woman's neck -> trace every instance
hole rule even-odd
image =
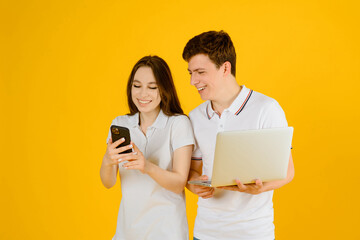
[[[139,115],[139,124],[141,129],[144,134],[146,134],[146,132],[147,128],[153,124],[156,120],[160,111],[160,108],[159,108],[149,112],[140,112]]]

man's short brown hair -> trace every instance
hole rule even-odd
[[[236,68],[236,54],[234,46],[229,35],[222,30],[218,32],[216,31],[210,31],[202,33],[196,36],[189,40],[185,47],[183,51],[183,59],[188,62],[192,57],[198,54],[204,54],[208,55],[210,59],[218,68],[227,61],[229,61],[231,65],[231,73],[235,78]]]

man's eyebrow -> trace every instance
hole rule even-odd
[[[200,70],[205,70],[205,68],[196,68],[198,69],[194,69],[192,72],[196,72]],[[191,71],[192,70],[188,69],[189,72],[191,72]]]

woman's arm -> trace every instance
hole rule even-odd
[[[168,171],[161,168],[153,163],[146,160],[142,153],[133,142],[132,144],[134,147],[134,153],[132,153],[132,156],[122,158],[120,162],[128,160],[129,162],[123,165],[127,169],[135,169],[139,170],[143,173],[147,174],[157,182],[158,184],[166,189],[178,194],[179,194],[183,191],[186,184],[189,172],[192,151],[193,149],[193,145],[189,145],[185,146],[179,148],[174,151],[173,162],[173,167],[172,171]]]
[[[130,145],[119,148],[115,148],[126,140],[122,139],[121,139],[113,143],[112,144],[112,140],[110,137],[109,143],[108,141],[106,152],[103,158],[103,159],[100,171],[100,176],[103,184],[106,188],[110,188],[115,185],[118,169],[119,159],[130,154],[118,154],[120,153],[127,150],[132,148],[132,146]]]

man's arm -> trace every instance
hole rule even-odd
[[[237,191],[252,194],[259,194],[268,191],[277,189],[292,181],[294,177],[294,166],[291,152],[290,154],[287,175],[285,179],[276,181],[267,182],[263,183],[260,179],[257,179],[255,183],[251,184],[243,184],[238,180],[236,180],[237,185],[236,186],[232,186],[220,187],[219,188],[227,190]]]
[[[191,163],[189,175],[188,179],[189,181],[196,180],[208,180],[208,176],[204,175],[200,175],[202,174],[202,160],[192,160]],[[203,199],[210,198],[213,196],[214,188],[210,187],[201,186],[199,185],[187,184],[186,187],[192,192],[200,197],[205,198]]]
[[[277,181],[273,181],[262,184],[264,185],[264,191],[268,191],[277,189],[287,184],[293,180],[294,176],[294,167],[292,155],[290,152],[289,164],[288,165],[287,176],[285,179]]]

